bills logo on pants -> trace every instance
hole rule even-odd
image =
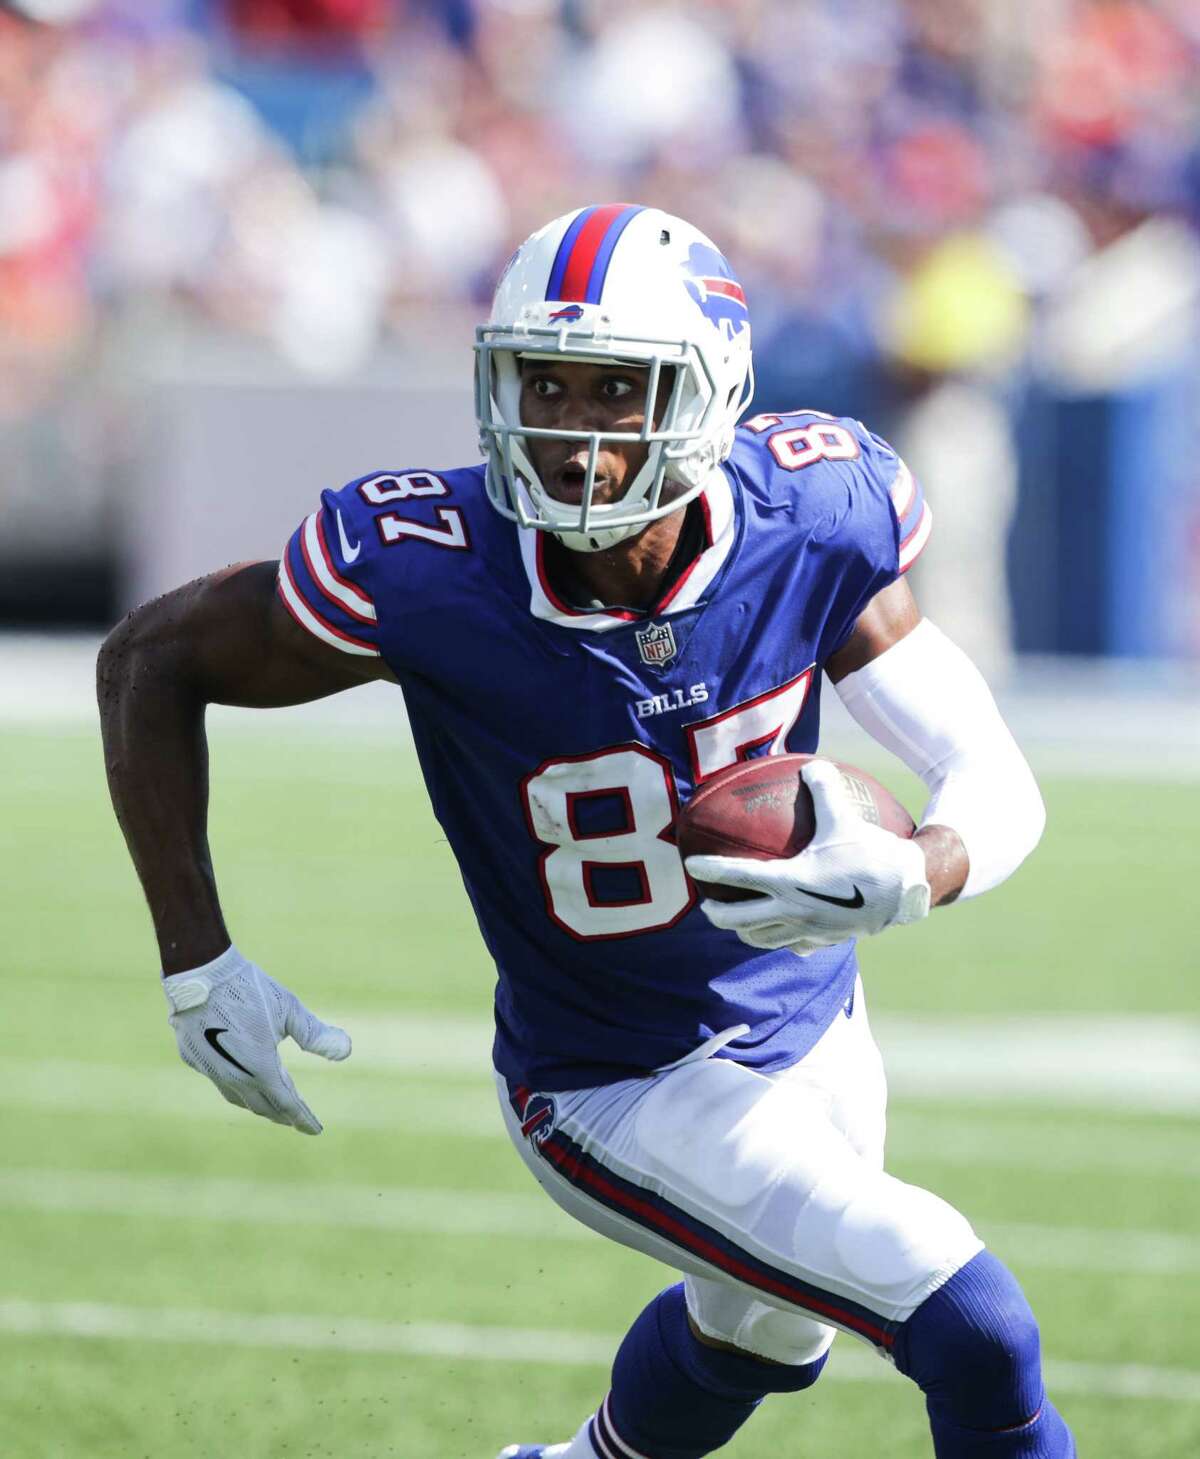
[[[556,1108],[554,1098],[548,1095],[536,1095],[519,1085],[510,1095],[510,1102],[520,1117],[522,1135],[540,1145],[554,1129]]]

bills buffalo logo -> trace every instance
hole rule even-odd
[[[549,314],[549,322],[556,322],[563,321],[570,322],[577,322],[583,315],[583,308],[578,304],[571,304]]]
[[[717,329],[731,337],[750,325],[744,292],[722,254],[714,248],[694,242],[690,249],[685,271],[685,287],[702,312]]]
[[[556,1116],[556,1107],[552,1096],[541,1094],[533,1094],[525,1101],[521,1114],[521,1132],[539,1146],[553,1130]]]

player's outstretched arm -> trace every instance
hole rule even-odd
[[[324,1057],[345,1058],[350,1048],[348,1035],[321,1022],[291,993],[241,956],[232,945],[222,916],[207,841],[208,771],[204,719],[209,702],[269,708],[311,701],[376,677],[391,677],[380,658],[356,659],[326,648],[294,624],[275,591],[276,563],[242,564],[197,580],[134,611],[110,633],[99,654],[96,682],[111,798],[152,913],[177,1041],[184,1061],[211,1077],[226,1100],[312,1134],[321,1129],[280,1063],[275,1045],[286,1035]]]

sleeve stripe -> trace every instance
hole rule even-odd
[[[373,624],[377,621],[376,611],[368,596],[338,575],[329,551],[319,513],[314,511],[304,522],[300,536],[300,544],[304,563],[315,585],[333,602],[351,617],[362,623]]]
[[[899,550],[899,570],[904,573],[913,564],[927,543],[932,529],[932,512],[927,503],[925,503],[918,521],[911,533],[901,542]]]
[[[916,481],[906,464],[900,461],[897,475],[891,488],[891,499],[898,520],[902,521],[912,508],[918,489]]]
[[[279,590],[285,605],[295,620],[317,638],[344,652],[354,655],[380,657],[379,649],[371,644],[341,631],[318,614],[305,600],[296,586],[287,551],[281,559],[278,581]]]
[[[923,516],[926,506],[924,495],[919,488],[916,497],[905,517],[898,521],[898,533],[901,543],[907,540],[918,526]]]

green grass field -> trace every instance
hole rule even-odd
[[[106,799],[98,744],[89,734],[0,730],[0,990],[0,1231],[0,1459],[197,1459],[201,1456],[492,1459],[503,1442],[567,1437],[605,1389],[607,1358],[631,1317],[670,1274],[573,1226],[541,1197],[503,1136],[484,1059],[492,977],[448,851],[426,808],[408,752],[371,739],[334,751],[325,740],[221,731],[213,748],[213,846],[228,917],[240,946],[327,1016],[347,1021],[357,1056],[336,1069],[288,1055],[301,1088],[327,1127],[312,1141],[235,1111],[178,1062],[165,1018],[148,919]],[[1150,1097],[1050,1083],[1031,1093],[1015,1066],[1011,1098],[897,1087],[891,1113],[891,1169],[960,1205],[1020,1275],[1040,1317],[1053,1390],[1088,1459],[1194,1459],[1200,1451],[1200,1305],[1195,1084],[1174,1100],[1155,1061],[1200,1018],[1194,899],[1200,880],[1200,786],[1078,780],[1047,781],[1050,827],[1039,855],[1003,891],[867,946],[864,977],[886,1057],[887,1030],[966,1015],[977,1033],[989,1017],[1059,1015],[1075,1072],[1107,1015],[1138,1014]],[[734,1459],[917,1459],[930,1453],[919,1395],[849,1338],[840,1338],[827,1379],[802,1397],[772,1399],[726,1452]]]

